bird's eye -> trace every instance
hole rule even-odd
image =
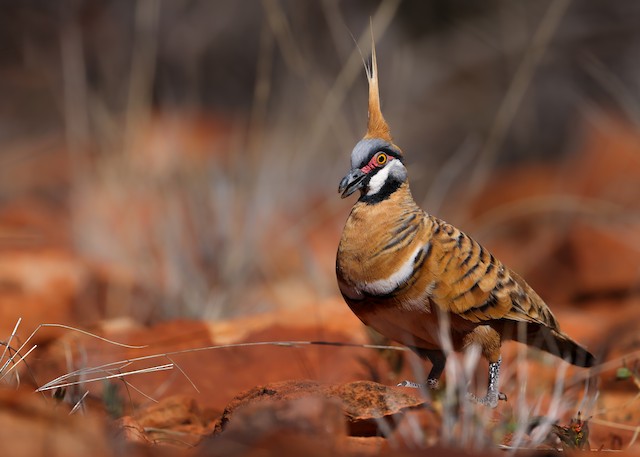
[[[377,165],[380,166],[384,165],[387,161],[387,156],[385,153],[381,152],[377,154],[375,160]]]

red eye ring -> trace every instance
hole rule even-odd
[[[361,168],[361,171],[366,174],[370,173],[374,168],[378,168],[382,167],[389,161],[394,159],[394,157],[390,156],[383,152],[379,152],[373,156],[370,160],[368,164]]]

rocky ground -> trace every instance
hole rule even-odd
[[[578,154],[560,163],[497,170],[487,186],[469,202],[466,229],[530,282],[551,305],[566,332],[592,350],[603,363],[589,372],[512,343],[505,345],[502,389],[509,398],[492,411],[462,400],[456,385],[465,363],[471,367],[471,389],[483,389],[486,364],[461,356],[450,361],[441,390],[430,392],[394,387],[399,380],[424,378],[427,368],[413,356],[400,350],[364,348],[362,344],[390,344],[367,331],[344,305],[331,281],[335,245],[349,207],[314,202],[322,216],[291,239],[278,239],[279,227],[265,229],[263,243],[277,252],[279,275],[236,288],[236,299],[250,302],[266,296],[271,305],[255,312],[238,312],[236,317],[177,319],[147,311],[157,302],[171,300],[152,283],[124,267],[87,256],[75,241],[74,208],[65,192],[51,193],[51,189],[69,188],[69,175],[63,152],[18,165],[15,171],[30,187],[0,204],[0,333],[5,344],[0,392],[0,439],[4,455],[130,456],[157,455],[231,456],[260,455],[424,455],[424,448],[450,455],[489,455],[510,447],[547,456],[554,449],[624,450],[630,456],[640,451],[640,134],[610,119],[590,127]],[[319,270],[316,290],[302,275],[294,253],[301,242]],[[39,325],[53,323],[68,325],[75,329]],[[47,169],[46,179],[30,179]],[[25,360],[10,359],[16,349]],[[308,342],[338,342],[344,345],[312,344]],[[464,198],[452,192],[449,202]],[[272,341],[280,344],[240,345]]]

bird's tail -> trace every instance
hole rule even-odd
[[[544,351],[560,357],[574,365],[582,367],[593,367],[596,363],[596,358],[586,349],[574,341],[568,336],[561,332],[544,327],[540,327],[535,332],[531,332],[527,335],[529,340],[527,343]]]

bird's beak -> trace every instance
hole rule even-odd
[[[365,178],[366,174],[358,168],[354,168],[341,180],[338,191],[342,194],[341,197],[346,198],[357,190],[362,187],[364,178]]]

